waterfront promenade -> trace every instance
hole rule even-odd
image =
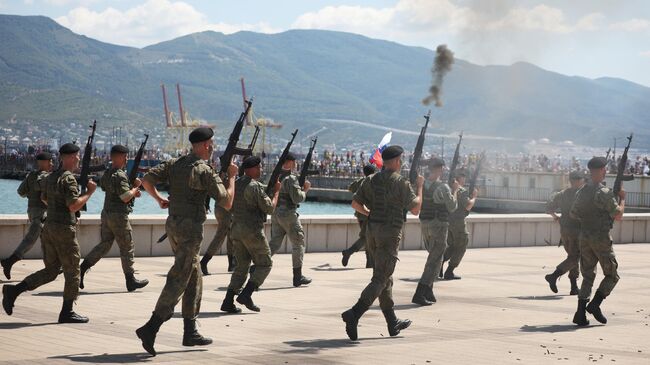
[[[157,338],[158,357],[150,358],[142,349],[133,331],[148,319],[172,261],[171,257],[136,258],[138,277],[151,279],[151,284],[140,292],[126,293],[118,259],[110,257],[99,262],[88,275],[77,306],[79,312],[90,317],[90,323],[77,325],[55,325],[60,306],[63,278],[18,298],[13,317],[0,313],[0,364],[99,364],[122,363],[209,364],[531,364],[566,363],[649,364],[650,360],[650,244],[621,244],[615,246],[622,279],[613,294],[602,304],[610,323],[603,326],[594,322],[588,328],[578,328],[571,323],[577,300],[568,294],[569,284],[565,276],[559,282],[560,294],[552,294],[543,278],[565,255],[557,246],[470,249],[457,272],[463,280],[434,284],[438,303],[428,307],[416,307],[409,303],[426,258],[425,250],[401,251],[395,275],[394,294],[398,316],[413,320],[413,325],[396,338],[389,338],[381,312],[376,305],[361,319],[360,341],[352,342],[347,339],[340,313],[354,303],[372,273],[363,267],[365,258],[362,253],[353,255],[348,268],[340,267],[340,253],[310,253],[305,256],[305,272],[315,280],[311,286],[296,289],[291,286],[290,255],[276,255],[271,276],[254,298],[262,310],[259,314],[246,311],[241,315],[225,315],[218,310],[230,276],[224,270],[226,259],[221,255],[210,262],[214,275],[205,277],[200,331],[216,341],[209,347],[182,347],[182,321],[178,313],[163,326]],[[43,266],[41,260],[24,260],[15,265],[13,276],[18,279]]]

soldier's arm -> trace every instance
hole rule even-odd
[[[423,186],[424,180],[422,176],[418,176],[416,185],[417,195],[413,192],[413,190],[409,181],[405,179],[404,182],[405,184],[402,188],[405,198],[406,196],[405,202],[408,210],[414,215],[419,215],[421,209],[422,203]]]
[[[173,160],[171,161],[163,162],[158,165],[154,167],[149,169],[147,173],[143,176],[142,185],[147,192],[157,201],[160,207],[164,209],[168,207],[169,203],[168,199],[164,198],[159,192],[156,187],[156,184],[163,182],[167,182],[169,177],[169,170]]]
[[[221,179],[209,165],[200,165],[195,167],[196,171],[190,180],[190,187],[199,190],[206,190],[209,196],[213,198],[217,203],[220,206],[227,210],[230,210],[234,196],[234,181],[230,185],[232,188],[232,192],[226,188]]]
[[[444,204],[446,207],[448,212],[452,212],[458,208],[458,202],[455,194],[452,193],[449,187],[445,184],[443,184],[434,191],[434,202],[438,204]]]
[[[277,203],[277,191],[274,195],[274,199],[269,198],[265,191],[265,187],[260,184],[256,184],[255,189],[246,189],[247,200],[251,200],[255,201],[259,209],[266,214],[269,215],[273,213],[275,206],[274,201]]]
[[[363,178],[353,181],[348,187],[348,191],[354,194],[359,188],[363,179]]]
[[[473,206],[475,205],[476,199],[475,197],[470,198],[470,192],[465,190],[458,197],[458,206],[463,208],[464,210],[468,212],[472,210]]]
[[[131,188],[128,181],[128,177],[126,173],[118,172],[111,177],[112,179],[113,187],[115,192],[120,198],[124,203],[127,203],[139,195],[139,187],[135,187]]]
[[[370,195],[372,193],[372,189],[369,178],[362,181],[362,182],[356,192],[354,193],[351,206],[357,212],[363,215],[368,216],[370,211],[367,207]]]
[[[21,183],[17,189],[17,194],[23,198],[27,197],[27,195],[29,192],[29,187],[28,180],[30,176],[30,174],[29,173]]]
[[[302,203],[306,198],[306,192],[299,186],[297,178],[291,178],[291,180],[285,179],[290,197],[294,204]]]
[[[550,215],[555,219],[553,220],[559,220],[560,217],[556,214],[556,210],[557,210],[559,206],[559,202],[562,195],[562,192],[557,192],[552,194],[548,202],[547,203],[546,209],[546,213]]]
[[[625,201],[624,194],[620,205],[615,200],[612,190],[608,189],[606,190],[600,189],[596,194],[596,203],[599,208],[603,209],[613,218],[617,220],[621,220],[624,212]]]
[[[581,191],[583,190],[578,190],[576,193],[575,199],[571,207],[569,215],[572,219],[575,219],[580,220],[581,218]]]
[[[76,180],[72,174],[69,174],[62,179],[64,197],[66,205],[68,206],[69,211],[74,213],[80,210],[87,202],[94,192],[96,188],[96,183],[90,179],[87,185],[87,190],[83,195],[79,195],[79,191],[78,186]]]

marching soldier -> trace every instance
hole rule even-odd
[[[298,217],[296,210],[300,203],[304,201],[311,185],[310,181],[305,181],[304,187],[300,187],[298,183],[298,176],[292,173],[296,166],[296,157],[291,153],[289,153],[281,169],[290,172],[281,182],[277,207],[272,216],[271,239],[269,243],[272,256],[279,250],[286,235],[288,235],[292,245],[293,281],[293,286],[297,287],[311,283],[311,279],[302,275],[302,268],[305,249],[305,238],[304,231]]]
[[[442,159],[434,157],[428,161],[429,175],[424,184],[423,193],[422,209],[419,216],[425,247],[429,253],[426,262],[423,272],[412,300],[413,303],[425,306],[432,305],[436,300],[433,291],[433,283],[441,268],[444,254],[447,244],[447,236],[449,224],[449,214],[458,208],[456,195],[459,187],[458,181],[454,180],[451,188],[441,180],[445,163]]]
[[[28,211],[29,227],[26,234],[21,242],[14,251],[11,256],[0,261],[4,274],[7,279],[11,279],[11,268],[17,262],[23,259],[24,255],[33,247],[36,241],[40,236],[46,216],[47,207],[41,198],[42,188],[47,176],[52,168],[52,155],[48,152],[41,152],[36,157],[38,169],[27,174],[25,178],[18,188],[17,193],[24,198],[28,198]]]
[[[261,286],[271,270],[272,265],[271,252],[264,233],[264,224],[268,214],[272,214],[278,200],[278,192],[280,188],[280,183],[276,183],[273,199],[269,198],[265,192],[265,186],[256,180],[261,176],[262,167],[260,158],[255,156],[249,156],[241,163],[245,174],[235,182],[235,198],[232,209],[233,221],[231,235],[234,246],[236,261],[236,265],[222,305],[220,310],[231,313],[238,313],[242,311],[234,305],[234,296],[238,293],[237,301],[253,311],[259,312],[260,308],[254,304],[251,297],[253,292]],[[251,261],[255,264],[255,268],[248,282],[244,287],[248,273]]]
[[[212,257],[219,252],[225,240],[227,240],[227,252],[228,264],[227,271],[230,272],[234,270],[234,252],[233,245],[230,234],[232,219],[232,213],[217,204],[215,204],[215,215],[218,225],[215,235],[205,252],[200,262],[200,265],[203,275],[210,275],[207,266]]]
[[[570,187],[553,194],[547,204],[546,213],[554,217],[555,221],[559,221],[561,230],[561,241],[564,248],[567,253],[566,259],[558,265],[554,272],[545,276],[545,279],[554,293],[558,293],[557,284],[557,279],[568,271],[571,285],[570,295],[577,295],[579,290],[577,284],[577,280],[579,276],[579,267],[580,253],[579,244],[580,222],[575,219],[570,217],[570,211],[576,197],[576,193],[584,184],[584,177],[581,171],[574,171],[569,174]],[[561,216],[556,215],[557,208],[560,208]]]
[[[398,251],[405,219],[405,211],[409,211],[415,215],[419,214],[421,205],[423,177],[418,175],[417,186],[417,197],[414,193],[408,180],[400,175],[402,148],[396,145],[385,148],[382,154],[384,169],[364,181],[353,197],[352,206],[356,211],[368,217],[368,223],[366,235],[366,249],[370,250],[374,260],[373,273],[371,281],[363,291],[357,303],[350,309],[342,313],[342,318],[346,325],[346,332],[351,340],[357,340],[358,336],[357,328],[359,320],[377,298],[387,323],[388,331],[390,336],[395,336],[410,326],[411,320],[401,320],[396,317],[393,307],[392,291],[393,281],[392,277],[398,258]]]
[[[234,198],[234,178],[237,172],[237,166],[231,163],[228,169],[229,182],[227,190],[215,171],[205,162],[213,155],[213,131],[209,128],[201,127],[193,130],[188,137],[192,147],[192,152],[182,157],[165,162],[149,170],[143,179],[143,187],[157,201],[161,208],[169,208],[169,215],[166,222],[166,230],[175,258],[174,264],[168,272],[166,283],[160,295],[150,320],[136,331],[137,336],[141,339],[143,348],[152,355],[157,355],[154,346],[156,335],[163,323],[171,318],[175,307],[182,296],[182,314],[184,321],[183,346],[206,345],[212,343],[212,339],[204,337],[198,333],[195,322],[200,309],[202,290],[202,277],[199,266],[199,251],[203,236],[203,224],[206,219],[205,199],[208,195],[226,209],[230,209]],[[169,182],[169,200],[161,196],[155,186],[159,182]]]
[[[477,190],[470,192],[463,187],[466,181],[467,171],[463,169],[458,169],[454,172],[454,176],[458,184],[457,201],[457,209],[449,214],[449,223],[447,241],[447,247],[444,254],[443,265],[445,261],[449,261],[447,269],[441,277],[447,280],[457,280],[462,278],[454,274],[454,269],[458,267],[466,251],[469,240],[469,233],[467,230],[465,219],[476,203]],[[443,269],[441,265],[441,274]]]
[[[58,319],[58,323],[86,323],[89,319],[76,313],[72,309],[74,301],[78,298],[80,271],[79,267],[80,251],[76,235],[77,218],[76,213],[84,206],[96,189],[96,185],[91,179],[87,185],[87,190],[85,194],[79,195],[78,184],[72,172],[79,167],[79,147],[71,143],[66,143],[59,149],[60,157],[62,163],[61,168],[49,174],[46,180],[42,198],[47,204],[47,218],[41,236],[44,264],[44,268],[26,277],[23,281],[16,285],[3,285],[3,308],[8,315],[12,314],[16,298],[23,292],[33,290],[56,279],[62,269],[65,279],[63,298],[63,305]]]
[[[594,157],[588,163],[591,177],[591,181],[583,186],[576,194],[575,200],[570,213],[572,217],[580,221],[579,247],[580,253],[580,267],[583,278],[578,296],[578,307],[572,322],[582,327],[590,324],[586,317],[586,312],[591,313],[598,322],[605,324],[607,320],[600,307],[602,302],[613,290],[619,279],[617,271],[618,265],[613,249],[613,243],[609,232],[613,226],[613,220],[621,220],[624,213],[625,201],[625,192],[622,188],[618,195],[620,201],[617,203],[612,190],[604,186],[603,182],[605,178],[607,160],[603,157]],[[590,303],[589,300],[596,274],[597,263],[601,266],[604,277]]]
[[[113,241],[117,241],[127,290],[131,292],[147,285],[149,280],[139,280],[134,277],[134,245],[131,226],[129,220],[129,215],[132,211],[132,201],[141,195],[140,189],[141,181],[136,178],[133,187],[130,186],[125,168],[129,151],[127,147],[120,145],[116,145],[111,148],[111,168],[105,172],[100,180],[100,186],[105,192],[104,205],[101,214],[101,242],[92,249],[81,264],[80,269],[80,288],[84,289],[84,277],[87,271],[97,263],[111,248]]]
[[[355,211],[355,217],[356,217],[360,227],[359,237],[355,242],[355,243],[345,250],[342,251],[342,265],[346,268],[351,255],[364,247],[366,243],[366,238],[367,216]],[[359,188],[363,182],[368,179],[368,177],[376,172],[375,166],[371,164],[364,165],[363,170],[365,177],[360,178],[351,183],[348,190],[354,194]],[[369,251],[366,248],[366,268],[372,268],[372,258]]]

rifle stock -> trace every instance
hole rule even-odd
[[[129,172],[128,177],[129,184],[132,188],[138,175],[139,168],[145,149],[149,136],[148,134],[144,134],[145,138],[141,144],[138,150],[134,159],[133,166]],[[132,198],[129,203],[130,206],[133,207],[136,198]]]
[[[302,166],[298,181],[300,187],[303,187],[307,176],[320,174],[318,170],[310,170],[312,159],[314,149],[317,142],[317,137],[311,140],[311,144]]]
[[[292,137],[287,144],[284,149],[271,175],[267,184],[266,190],[266,194],[270,197],[272,197],[275,183],[277,182],[282,172],[282,166],[286,160],[288,154],[291,146],[298,132],[298,129],[294,129],[296,130],[292,133]]]
[[[425,124],[422,128],[415,147],[409,173],[409,180],[412,185],[415,186],[419,170],[419,166],[421,162],[421,158],[424,144],[426,131],[430,120],[431,111],[430,109],[425,117]]]
[[[229,139],[227,146],[223,154],[219,157],[220,161],[220,174],[225,175],[232,160],[235,155],[247,156],[252,154],[252,148],[240,148],[236,146],[238,142],[245,122],[252,106],[252,97],[250,101],[246,101],[247,105],[245,111],[242,112],[231,133]],[[255,141],[257,138],[257,132],[255,135]]]
[[[92,146],[94,142],[96,127],[97,123],[95,119],[90,127],[92,128],[91,133],[87,140],[84,150],[84,154],[82,159],[82,163],[79,180],[80,189],[81,195],[86,194],[87,185],[89,180],[90,168],[91,170],[90,162],[92,155]],[[87,207],[85,203],[81,210],[83,211],[87,211]],[[81,216],[79,212],[77,212],[77,216]]]

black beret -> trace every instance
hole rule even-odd
[[[52,154],[48,152],[42,152],[36,155],[36,160],[41,161],[45,161],[52,160]]]
[[[456,177],[460,176],[465,177],[467,176],[467,171],[465,169],[461,168],[457,169],[452,174]]]
[[[432,158],[426,161],[426,165],[431,168],[445,166],[445,161],[442,159],[438,157],[432,157]]]
[[[589,159],[588,165],[587,165],[589,169],[597,169],[605,167],[607,164],[607,159],[604,157],[593,157],[590,161]]]
[[[208,140],[213,137],[214,133],[212,129],[207,127],[201,127],[194,129],[189,135],[189,139],[190,143],[197,143],[202,142]]]
[[[72,154],[80,151],[80,147],[72,143],[66,143],[60,147],[59,152],[61,154]]]
[[[256,156],[247,156],[243,161],[241,167],[242,169],[246,169],[258,166],[261,162],[261,158]]]
[[[294,161],[296,160],[296,156],[293,153],[289,152],[288,151],[286,158],[286,160],[290,161]]]
[[[571,171],[569,175],[569,179],[571,180],[575,180],[584,179],[584,175],[581,171],[575,170],[577,171]]]
[[[365,176],[368,176],[376,172],[377,170],[375,166],[371,164],[365,164],[363,168],[363,172]]]
[[[130,150],[126,147],[122,145],[113,145],[110,152],[111,154],[120,153],[128,153],[129,151]]]
[[[387,161],[400,156],[404,151],[404,150],[401,146],[395,145],[391,145],[393,146],[389,146],[384,149],[381,155],[382,159],[383,160]]]

